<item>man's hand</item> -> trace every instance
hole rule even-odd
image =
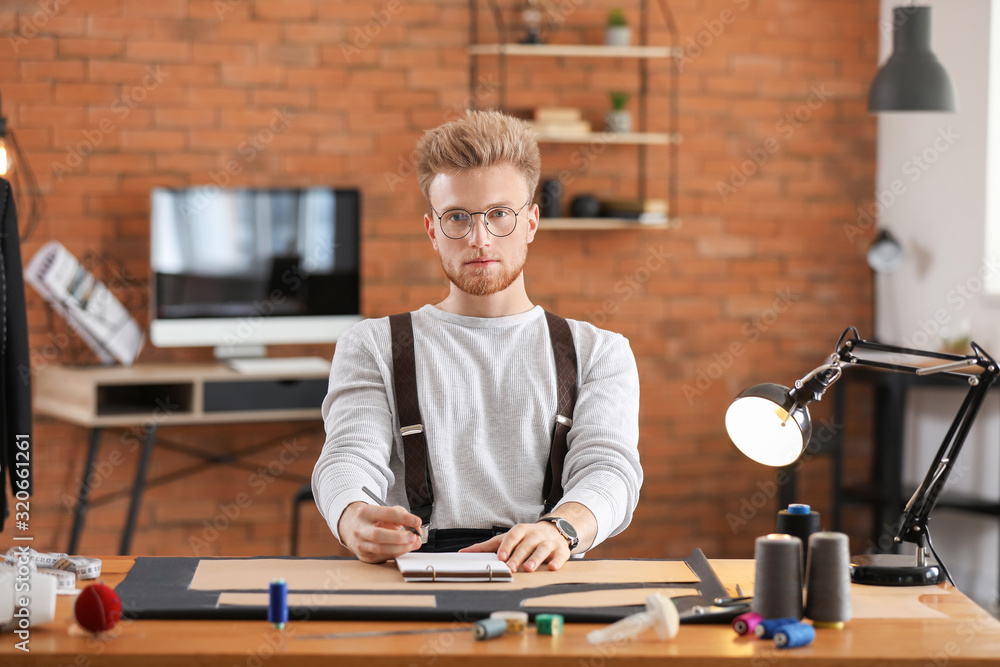
[[[339,526],[339,533],[344,543],[361,561],[369,563],[380,563],[420,548],[422,539],[406,528],[412,527],[419,531],[422,524],[421,519],[400,506],[390,507],[383,507],[362,502],[350,503],[341,516]]]
[[[465,548],[460,552],[496,552],[498,559],[507,563],[513,573],[523,565],[524,572],[533,572],[547,561],[549,570],[558,570],[570,557],[568,542],[551,522],[539,522],[528,524],[518,524],[506,533],[495,536],[489,540]]]

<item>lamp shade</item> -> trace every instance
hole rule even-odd
[[[931,50],[931,7],[906,6],[893,8],[893,52],[877,73],[869,92],[868,108],[870,112],[905,111],[931,111],[952,112],[956,110],[954,90],[947,72]]]
[[[883,229],[869,247],[867,254],[867,262],[872,270],[879,273],[887,273],[897,270],[903,263],[905,254],[902,246],[889,231]]]
[[[778,467],[791,464],[800,456],[811,435],[811,421],[807,409],[790,396],[789,389],[780,385],[767,383],[755,385],[743,391],[731,404],[726,415],[726,429],[733,443],[748,457],[765,465]]]

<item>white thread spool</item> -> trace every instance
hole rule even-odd
[[[832,627],[840,627],[851,618],[850,573],[850,561],[848,537],[844,533],[832,532],[819,532],[810,536],[809,542],[807,568],[807,586],[805,615],[812,620],[817,627],[824,625]]]
[[[53,576],[30,570],[27,566],[22,567],[0,564],[0,632],[9,632],[33,628],[53,621],[55,617],[57,580]],[[16,583],[19,579],[26,582],[30,593],[16,590]],[[28,597],[28,604],[26,610],[19,605],[20,599]]]
[[[802,618],[802,542],[798,537],[782,534],[772,534],[755,539],[755,585],[752,609],[766,619],[791,617],[797,619]]]

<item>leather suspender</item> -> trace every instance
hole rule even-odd
[[[415,356],[411,312],[389,316],[392,344],[392,355],[396,406],[403,443],[403,453],[407,499],[412,512],[428,524],[433,507],[433,493],[423,424],[420,416],[415,366]],[[551,512],[564,493],[561,482],[564,460],[568,451],[567,438],[577,397],[577,375],[575,346],[569,326],[565,319],[545,311],[555,361],[557,384],[557,411],[543,487],[544,513]]]
[[[414,346],[411,313],[407,312],[390,316],[395,399],[404,449],[404,463],[407,500],[412,513],[420,517],[425,525],[429,523],[433,507],[433,493],[427,456],[427,448],[419,406],[416,378]]]
[[[548,464],[543,485],[543,496],[545,500],[544,513],[550,513],[563,495],[562,480],[563,463],[568,451],[567,436],[573,423],[572,418],[577,396],[577,371],[575,345],[566,319],[545,311],[555,361],[557,384],[557,409]]]

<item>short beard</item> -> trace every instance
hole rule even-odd
[[[521,273],[526,262],[527,250],[527,243],[518,255],[512,258],[514,263],[513,267],[509,268],[501,262],[499,271],[495,272],[492,267],[484,267],[476,270],[470,274],[461,272],[462,265],[456,268],[448,265],[442,260],[442,267],[449,280],[462,291],[473,296],[488,296],[505,290],[516,280]]]

